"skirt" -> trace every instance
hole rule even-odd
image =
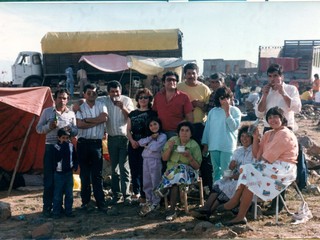
[[[199,175],[197,170],[195,170],[190,166],[183,164],[179,164],[170,169],[166,170],[163,175],[162,178],[160,185],[159,184],[158,189],[170,188],[174,185],[190,185],[194,183],[198,180]]]
[[[255,163],[242,165],[240,168],[240,175],[238,180],[237,189],[240,184],[247,186],[249,190],[260,198],[264,201],[268,201],[273,199],[289,186],[292,182],[296,180],[297,170],[296,164],[281,161],[278,160],[272,163],[269,163],[265,161],[260,161]]]
[[[236,190],[237,186],[237,180],[225,179],[224,178],[216,181],[215,180],[214,186],[216,185],[229,199],[233,196]]]

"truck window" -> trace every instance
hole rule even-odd
[[[38,65],[41,64],[41,60],[39,55],[33,55],[32,57],[32,61],[34,65]]]
[[[30,62],[30,56],[28,55],[22,55],[19,60],[19,64],[22,65],[30,65],[31,60]]]

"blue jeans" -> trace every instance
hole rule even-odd
[[[44,177],[43,182],[44,186],[43,195],[43,210],[46,211],[51,211],[53,205],[54,185],[54,174],[56,165],[54,157],[55,150],[54,149],[54,145],[52,144],[46,144],[45,147],[45,153],[43,163],[43,171]]]
[[[105,202],[103,188],[102,167],[103,163],[102,154],[102,140],[92,140],[94,141],[80,139],[79,137],[77,146],[78,158],[79,163],[80,167],[81,191],[81,197],[83,206],[84,205],[89,203],[91,198],[91,182],[93,189],[93,193],[98,207],[104,204]]]
[[[142,153],[144,149],[143,147],[140,147],[134,150],[129,142],[128,149],[128,153],[129,163],[131,175],[132,190],[134,194],[140,194],[141,198],[145,198],[145,194],[143,190],[143,162]]]
[[[69,92],[71,97],[75,96],[74,95],[74,81],[67,80],[66,83],[66,88]]]
[[[127,156],[128,154],[128,141],[127,137],[123,136],[112,136],[108,135],[108,148],[111,161],[112,165],[112,190],[114,198],[118,198],[120,191],[120,184],[121,186],[121,191],[125,199],[131,196],[130,191],[130,170]],[[117,171],[117,165],[119,167],[120,177]]]
[[[54,175],[54,193],[53,210],[53,214],[58,216],[61,212],[61,207],[63,203],[63,194],[65,194],[64,202],[65,210],[65,214],[68,214],[67,215],[72,213],[73,197],[73,175],[72,171],[70,171],[65,173],[59,172],[55,172]]]

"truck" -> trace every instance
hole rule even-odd
[[[91,55],[97,55],[116,54],[122,56],[135,55],[144,57],[161,58],[182,58],[182,43],[183,33],[178,29],[162,29],[158,30],[137,30],[115,31],[98,31],[76,32],[47,32],[41,40],[41,46],[42,52],[24,51],[20,52],[15,62],[12,66],[12,86],[32,87],[44,85],[53,87],[66,79],[65,70],[68,66],[73,66],[75,74],[80,66],[79,60],[82,56]],[[115,80],[120,80],[124,82],[133,77],[137,79],[146,78],[146,76],[136,71],[126,70],[119,72],[110,72],[102,71],[85,62],[84,68],[87,72],[88,78],[91,82]]]
[[[261,81],[267,81],[267,72],[266,74],[267,69],[271,63],[277,63],[283,66],[284,76],[284,82],[290,82],[294,84],[308,84],[312,83],[312,79],[314,74],[320,72],[320,40],[284,40],[284,46],[259,46],[258,73],[258,75]]]

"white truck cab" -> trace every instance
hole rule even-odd
[[[12,84],[13,86],[22,87],[31,87],[40,86],[42,85],[43,77],[43,69],[42,65],[41,54],[38,52],[22,51],[24,52],[20,52],[15,62],[12,66],[12,77],[13,81]]]

